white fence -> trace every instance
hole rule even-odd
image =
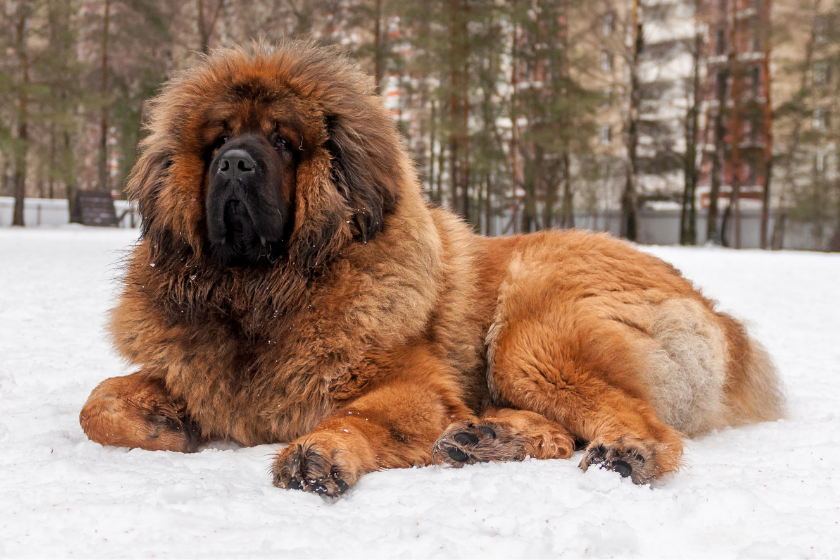
[[[639,223],[638,242],[642,244],[657,245],[675,245],[679,243],[680,210],[656,210],[644,209],[639,211]],[[786,220],[784,231],[783,248],[799,250],[823,250],[828,244],[834,229],[833,224],[827,224],[820,240],[814,234],[814,225]],[[598,231],[607,231],[616,236],[620,234],[620,211],[612,211],[598,214],[584,213],[575,213],[575,224],[577,228]],[[760,247],[761,210],[746,209],[741,211],[741,248],[752,249]],[[697,211],[697,243],[702,244],[706,243],[707,211]],[[771,215],[768,225],[768,243],[775,224],[775,216]],[[729,223],[729,238],[733,240],[734,230],[734,223],[731,219]],[[723,219],[723,210],[719,215],[718,230]]]
[[[67,199],[50,199],[26,198],[24,206],[24,220],[27,227],[38,227],[42,226],[49,227],[64,225],[69,223],[69,208]],[[133,227],[138,227],[140,222],[139,214],[135,205],[130,206],[127,200],[114,200],[117,217],[125,214],[120,222],[119,226],[124,228]],[[10,197],[0,197],[0,227],[7,227],[11,225],[13,217],[14,199]]]
[[[641,209],[639,213],[639,223],[638,242],[647,245],[674,245],[679,244],[680,210],[663,210]],[[783,249],[808,250],[823,250],[828,244],[834,229],[834,224],[827,224],[820,240],[816,239],[813,225],[787,220],[785,224],[783,244]],[[575,228],[593,231],[606,231],[617,237],[620,233],[621,215],[617,209],[604,212],[575,212]],[[761,215],[760,210],[746,209],[741,211],[741,248],[748,249],[760,247],[760,233]],[[697,242],[701,245],[706,242],[706,231],[707,215],[706,211],[697,211]],[[510,214],[495,218],[495,231],[500,232],[510,225]],[[772,215],[768,225],[768,241],[773,230],[775,219]],[[720,211],[718,229],[723,219],[723,210]],[[735,224],[730,221],[729,228],[733,228]]]
[[[674,245],[679,243],[679,226],[680,212],[676,210],[644,210],[639,211],[639,243],[655,245]],[[25,222],[27,226],[59,226],[69,223],[68,201],[64,199],[49,199],[27,198],[25,204]],[[783,245],[784,249],[819,250],[825,247],[833,230],[831,225],[825,228],[823,239],[817,241],[811,224],[789,221],[786,225]],[[620,230],[620,213],[615,211],[596,213],[575,213],[575,224],[577,228],[595,231],[607,231],[617,236]],[[742,248],[758,248],[760,237],[760,212],[756,210],[743,210],[741,219],[742,239]],[[136,206],[129,207],[129,202],[116,199],[115,206],[118,217],[128,210],[120,222],[120,227],[139,227],[140,219]],[[14,199],[10,197],[0,197],[0,227],[8,227],[12,222]],[[706,211],[699,211],[697,215],[698,244],[706,242]],[[511,218],[497,217],[497,231],[503,230],[503,220],[507,221]],[[774,221],[771,217],[768,232],[772,232]]]

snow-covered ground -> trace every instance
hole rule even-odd
[[[727,309],[750,324],[752,332],[768,346],[781,371],[789,394],[789,418],[779,422],[726,430],[689,442],[684,470],[649,487],[637,487],[613,472],[578,470],[579,453],[570,460],[477,465],[459,470],[435,467],[371,473],[341,500],[328,502],[318,496],[273,488],[268,473],[274,446],[243,448],[218,444],[191,455],[102,447],[85,439],[76,416],[92,388],[104,378],[127,373],[102,333],[104,314],[113,301],[122,251],[133,244],[137,231],[71,228],[0,231],[0,557],[506,557],[755,557],[840,558],[840,255],[744,252],[715,249],[649,248],[651,252],[673,263]]]

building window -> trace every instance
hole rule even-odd
[[[752,52],[763,52],[764,48],[763,41],[762,28],[758,25],[752,25],[750,28],[750,46]]]
[[[601,125],[599,133],[599,141],[600,145],[605,146],[610,145],[612,138],[612,130],[610,125]]]
[[[830,126],[830,114],[828,108],[815,108],[813,116],[813,126],[814,130],[819,131],[826,131]]]
[[[752,98],[758,98],[761,94],[761,68],[757,66],[754,66],[748,69],[749,90]]]
[[[746,181],[748,185],[756,185],[758,182],[758,175],[756,165],[749,162],[744,163],[745,169],[745,173]]]
[[[602,27],[602,35],[606,37],[606,36],[610,36],[614,33],[615,21],[615,13],[608,13],[603,16]]]
[[[717,97],[721,98],[725,97],[728,87],[728,75],[727,71],[723,70],[719,70],[715,75],[714,80],[714,90]]]
[[[749,118],[744,121],[744,136],[747,141],[752,144],[757,144],[759,141],[759,134],[761,130],[761,123],[757,120],[749,119]]]
[[[601,70],[604,72],[612,72],[613,68],[613,53],[609,51],[601,51]]]
[[[823,152],[818,152],[815,157],[815,165],[816,171],[821,172],[825,171],[827,164],[827,154]]]
[[[830,39],[833,32],[834,21],[832,16],[828,14],[817,15],[814,24],[814,37],[817,42],[824,42]]]
[[[716,30],[715,43],[715,55],[722,55],[726,54],[727,43],[726,38],[726,30],[722,28]]]
[[[814,84],[818,86],[823,86],[829,84],[829,73],[830,69],[828,63],[824,61],[814,63],[813,76]]]
[[[602,101],[601,108],[604,109],[611,107],[612,103],[612,87],[607,87],[602,90]]]

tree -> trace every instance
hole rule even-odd
[[[639,0],[632,0],[631,11],[630,31],[632,48],[628,64],[629,83],[627,120],[625,134],[626,138],[627,162],[625,184],[621,199],[621,236],[635,242],[638,236],[638,191],[636,181],[638,173],[638,148],[641,93],[641,87],[639,75],[639,66],[644,47],[644,31],[639,12]]]
[[[103,190],[110,190],[108,168],[108,107],[107,103],[108,93],[108,55],[110,24],[111,0],[104,0],[103,9],[103,18],[101,48],[101,82],[100,93],[102,101],[100,111],[100,132],[98,166],[98,189]]]
[[[693,40],[690,47],[691,63],[690,78],[686,86],[686,101],[687,107],[684,128],[685,132],[684,175],[684,187],[681,206],[680,225],[680,245],[693,245],[697,244],[696,217],[696,190],[699,178],[699,166],[697,145],[699,141],[699,119],[702,100],[700,89],[701,65],[701,57],[703,45],[703,32],[700,22],[701,0],[694,0],[694,11],[695,15]]]
[[[761,66],[764,81],[767,85],[765,107],[763,118],[763,134],[765,141],[765,150],[764,173],[762,189],[762,204],[760,230],[760,249],[768,249],[768,226],[769,222],[771,185],[774,167],[773,146],[773,122],[774,118],[772,100],[772,82],[770,68],[770,61],[772,46],[770,30],[765,29],[763,33],[764,56]],[[771,21],[771,0],[764,0],[762,19],[766,21]]]
[[[742,77],[739,58],[740,54],[739,44],[741,39],[739,32],[740,27],[738,2],[732,1],[731,6],[729,72],[731,99],[732,107],[730,120],[731,162],[732,181],[729,202],[726,215],[731,217],[734,222],[734,245],[736,249],[741,249],[741,232],[740,191],[742,180],[742,163],[740,146],[742,134],[742,97],[741,93]],[[727,236],[721,236],[721,241],[724,246],[730,246],[730,241]],[[729,224],[725,216],[724,229]]]
[[[785,134],[780,138],[783,148],[780,152],[780,170],[782,185],[781,199],[775,220],[771,243],[772,248],[781,248],[784,227],[787,217],[786,193],[796,202],[798,178],[803,168],[803,145],[807,145],[809,139],[805,125],[807,119],[814,116],[813,83],[813,71],[815,55],[820,37],[820,14],[823,0],[810,0],[795,12],[787,30],[790,34],[787,40],[794,43],[801,40],[800,30],[805,30],[804,50],[801,57],[795,57],[784,71],[800,77],[798,86],[777,110],[777,121],[781,123]]]
[[[576,25],[582,34],[590,33],[599,20],[585,14],[584,6],[570,0],[542,0],[529,4],[521,3],[519,11],[513,11],[514,23],[519,31],[512,58],[516,61],[518,72],[514,78],[512,120],[514,124],[516,158],[521,161],[523,200],[519,231],[525,232],[554,227],[559,202],[561,227],[574,227],[574,199],[572,168],[575,155],[580,157],[587,153],[594,129],[593,116],[595,107],[603,102],[602,95],[591,91],[581,85],[580,78],[589,61],[572,50],[578,39],[571,34]],[[524,129],[519,130],[519,122],[524,122]],[[542,201],[541,217],[537,206]],[[579,16],[583,21],[574,21]]]
[[[721,243],[718,227],[719,198],[726,155],[725,143],[726,137],[726,101],[728,97],[729,67],[717,70],[714,83],[717,105],[713,120],[713,146],[712,165],[710,181],[710,192],[706,237],[707,241],[717,244]]]
[[[210,40],[215,30],[216,24],[224,6],[224,0],[210,0],[209,13],[205,6],[205,0],[196,0],[196,15],[199,44],[198,50],[203,54],[209,53]]]
[[[22,1],[17,3],[16,8],[11,18],[14,26],[14,48],[17,56],[20,75],[20,80],[17,85],[16,137],[14,145],[14,204],[12,224],[16,226],[25,226],[24,211],[28,165],[29,141],[29,127],[30,115],[29,110],[31,81],[30,80],[30,67],[29,38],[31,21],[38,6],[34,1]]]

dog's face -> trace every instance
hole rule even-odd
[[[129,195],[140,203],[143,232],[157,260],[177,256],[182,262],[193,256],[210,259],[222,268],[292,266],[306,273],[323,266],[348,243],[370,240],[384,228],[385,217],[394,211],[405,181],[406,160],[393,122],[378,97],[372,95],[369,80],[334,52],[292,42],[274,49],[258,44],[253,54],[237,48],[218,51],[200,66],[173,80],[152,103],[149,121],[150,136],[141,143],[143,154],[129,177]]]
[[[205,150],[208,172],[205,205],[208,240],[213,254],[225,265],[258,264],[271,264],[284,253],[293,225],[297,164],[303,154],[304,134],[291,117],[294,108],[291,103],[276,99],[248,104],[245,100],[222,103],[212,113],[211,119],[203,126]]]

